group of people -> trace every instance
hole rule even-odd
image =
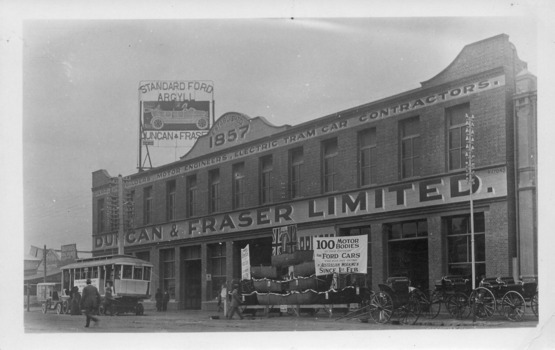
[[[155,293],[156,307],[157,311],[167,311],[167,306],[170,299],[170,295],[167,289],[166,289],[163,294],[160,288],[158,288],[156,294]]]

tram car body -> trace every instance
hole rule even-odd
[[[77,262],[62,267],[62,289],[72,290],[76,286],[81,294],[88,278],[91,280],[91,284],[97,287],[102,298],[99,312],[111,315],[130,312],[141,315],[145,312],[141,301],[151,297],[151,286],[152,264],[132,256],[124,255],[112,255],[78,260]],[[106,290],[110,285],[112,289],[112,298],[106,298]]]

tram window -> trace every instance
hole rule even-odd
[[[115,274],[114,279],[120,279],[121,277],[121,265],[116,265],[115,268]]]
[[[130,265],[123,265],[123,269],[122,276],[123,279],[131,279],[132,277],[132,266]]]
[[[144,267],[144,272],[143,279],[148,281],[150,280],[151,268],[149,267]]]
[[[133,279],[138,280],[142,280],[142,276],[143,268],[141,267],[135,266],[133,269]]]
[[[96,278],[100,277],[98,275],[98,268],[92,268],[92,274],[91,278]]]
[[[81,279],[81,273],[80,269],[76,269],[74,272],[74,279]]]

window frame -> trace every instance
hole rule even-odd
[[[175,179],[166,182],[166,221],[172,221],[176,219],[176,214],[177,212],[176,203],[177,183]]]
[[[153,187],[151,186],[146,186],[148,187],[143,188],[143,224],[147,225],[152,223],[152,215]]]
[[[273,155],[268,155],[259,158],[259,196],[260,204],[267,204],[272,203],[273,199]]]
[[[198,189],[197,174],[193,174],[186,177],[186,213],[187,217],[194,217],[196,214],[196,203],[198,199]]]
[[[466,148],[466,119],[464,119],[462,123],[453,124],[453,119],[461,116],[455,113],[459,111],[464,111],[465,115],[470,113],[470,103],[463,103],[445,109],[445,113],[447,121],[447,146],[447,167],[448,171],[457,171],[465,168]],[[452,131],[456,130],[459,130],[459,143],[458,147],[452,147]],[[459,162],[458,166],[452,166],[452,153],[457,152],[459,158]]]
[[[328,193],[337,191],[337,186],[336,182],[338,177],[337,164],[337,158],[339,153],[338,142],[337,138],[333,138],[321,142],[321,146],[322,152],[322,189],[323,193]]]
[[[400,148],[399,146],[400,154],[400,178],[405,179],[420,176],[421,172],[421,154],[420,121],[418,116],[417,116],[404,119],[399,122],[400,126],[399,130]],[[406,134],[406,130],[410,123],[417,123],[417,133],[410,134]],[[405,154],[405,142],[410,143],[410,154]],[[406,162],[410,162],[410,173],[407,175],[407,169]],[[414,151],[415,147],[417,143],[418,154]]]
[[[304,163],[304,151],[303,147],[298,147],[290,150],[289,155],[289,184],[290,198],[297,198],[302,196],[301,192],[302,186],[302,171]],[[295,156],[299,157],[296,161]]]
[[[376,155],[377,149],[377,142],[376,127],[362,130],[358,133],[358,153],[359,157],[358,162],[359,187],[368,186],[377,183],[376,179],[377,165],[377,159]],[[373,142],[371,141],[367,145],[363,145],[363,140],[366,135],[369,135],[372,140],[372,132],[373,134]],[[368,169],[368,181],[364,174],[366,169]],[[368,157],[368,165],[365,165],[364,160]]]
[[[220,186],[221,184],[220,169],[213,169],[209,171],[209,182],[208,186],[209,186],[208,190],[209,212],[213,213],[217,212],[221,210],[221,190]]]
[[[233,209],[237,209],[245,207],[245,197],[246,193],[245,188],[246,177],[245,170],[245,162],[240,162],[232,165],[232,199],[233,197],[232,205]]]

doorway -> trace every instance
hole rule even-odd
[[[428,242],[425,237],[420,239],[415,239],[392,241],[389,242],[389,277],[402,276],[409,278],[412,286],[424,290],[428,288],[429,277],[428,274]]]
[[[201,259],[196,259],[194,260],[186,260],[184,263],[184,308],[187,309],[195,309],[193,310],[201,309]]]

